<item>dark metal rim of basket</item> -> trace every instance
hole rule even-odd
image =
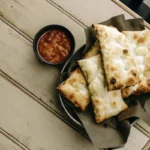
[[[78,64],[77,66],[77,60],[81,59],[84,54],[84,50],[85,46],[84,44],[70,59],[66,62],[61,71],[60,79],[60,83],[62,83],[69,75],[73,70],[77,68]],[[84,128],[81,122],[76,114],[75,110],[72,108],[74,108],[73,104],[72,104],[69,102],[59,93],[59,98],[61,105],[63,109],[66,113],[69,118],[78,126],[82,128]]]

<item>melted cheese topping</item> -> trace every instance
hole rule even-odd
[[[77,107],[79,107],[83,112],[88,104],[89,104],[90,100],[89,91],[88,93],[87,85],[85,79],[80,70],[81,69],[76,69],[75,71],[71,73],[70,77],[60,85],[57,88],[65,98],[71,102]]]
[[[133,58],[133,50],[129,43],[127,38],[120,32],[115,28],[111,27],[108,27],[103,25],[95,24],[94,27],[97,33],[97,37],[100,43],[101,50],[102,54],[102,57],[104,65],[104,69],[106,76],[108,86],[108,90],[112,90],[121,89],[128,86],[134,85],[139,81],[138,70],[134,59]]]
[[[124,98],[129,96],[130,95],[134,94],[136,95],[144,93],[150,92],[150,32],[149,30],[146,30],[142,31],[125,31],[123,32],[124,34],[128,39],[130,43],[130,44],[134,51],[133,50],[134,59],[136,62],[139,68],[140,82],[138,83],[134,86],[127,88],[123,89],[122,91],[122,95]]]
[[[108,92],[107,89],[106,80],[105,82],[104,73],[102,67],[101,58],[100,54],[95,56],[94,56],[87,59],[83,59],[79,61],[78,62],[88,82],[89,86],[88,86],[91,96],[94,107],[95,118],[97,123],[101,122],[113,116],[115,116],[127,108],[127,106],[122,99],[120,90],[116,91],[112,91]],[[95,69],[91,69],[89,72],[89,67],[92,68],[97,68]]]

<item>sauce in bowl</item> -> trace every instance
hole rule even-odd
[[[68,57],[71,50],[71,42],[68,36],[65,32],[58,29],[53,29],[47,32],[42,35],[38,42],[38,51],[41,57],[45,60],[51,63],[60,63],[62,62]]]

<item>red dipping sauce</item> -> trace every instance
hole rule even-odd
[[[67,34],[64,32],[60,30],[55,29],[47,32],[43,35],[42,36],[39,40],[38,45],[38,50],[41,57],[45,60],[52,63],[60,63],[64,61],[68,56],[71,50],[71,42]]]

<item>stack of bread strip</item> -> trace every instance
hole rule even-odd
[[[72,103],[77,107],[78,107],[83,111],[85,110],[87,106],[90,102],[90,95],[87,87],[87,83],[84,76],[81,71],[80,68],[76,68],[70,75],[69,78],[62,83],[57,88],[60,92],[66,99]],[[99,53],[99,44],[100,43],[96,42],[95,43],[91,48],[86,54],[84,57],[84,58],[88,58]]]
[[[144,93],[150,92],[150,30],[138,31],[129,31],[119,32],[116,28],[103,25],[99,24],[94,24],[93,27],[95,31],[97,37],[97,41],[95,43],[83,59],[79,60],[78,63],[80,67],[73,71],[68,79],[58,86],[58,89],[64,97],[78,107],[84,112],[91,99],[92,101],[95,115],[95,119],[97,123],[99,123],[105,120],[117,115],[128,107],[123,99],[131,95],[136,95]]]

